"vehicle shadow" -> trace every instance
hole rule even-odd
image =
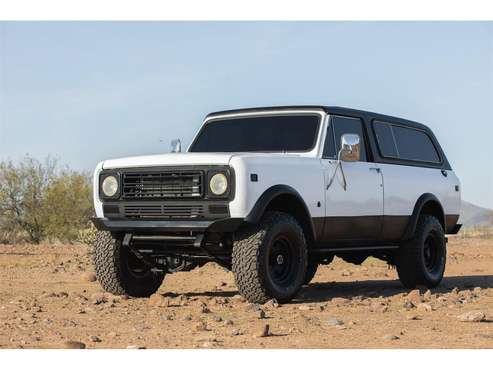
[[[402,293],[408,293],[410,290],[402,286],[399,280],[365,280],[361,281],[337,282],[316,282],[303,287],[298,295],[291,303],[320,303],[329,301],[334,298],[343,298],[350,299],[354,297],[368,298],[383,297],[390,297]],[[469,275],[467,276],[451,276],[445,277],[437,288],[431,289],[435,293],[447,293],[456,287],[462,290],[471,290],[477,287],[484,289],[489,288],[493,288],[493,275]],[[190,298],[197,297],[217,297],[230,298],[240,293],[235,289],[233,290],[191,292],[181,293],[185,296]],[[179,293],[167,292],[162,295],[171,298],[175,298],[180,295]]]
[[[368,298],[377,297],[390,297],[402,293],[408,293],[410,290],[402,286],[399,280],[365,280],[363,281],[319,283],[313,283],[303,288],[293,303],[308,302],[325,302],[335,298],[345,298],[350,299],[354,297]],[[465,276],[452,276],[444,277],[440,285],[431,291],[435,293],[447,293],[456,287],[462,290],[471,290],[476,287],[485,288],[493,288],[493,275],[469,275]]]

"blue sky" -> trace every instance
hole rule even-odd
[[[0,159],[19,159],[27,153],[40,159],[50,154],[76,169],[91,170],[100,160],[123,156],[167,152],[171,138],[180,137],[187,145],[207,112],[224,109],[269,105],[312,104],[337,105],[370,110],[423,122],[431,127],[439,139],[454,169],[462,180],[464,199],[493,209],[493,22],[155,22],[151,23],[135,22],[2,22],[0,26]]]

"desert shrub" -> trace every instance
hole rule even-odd
[[[23,241],[34,243],[39,243],[44,240],[58,240],[64,242],[76,241],[80,229],[87,228],[89,218],[92,212],[91,189],[91,182],[86,174],[66,169],[60,169],[56,161],[49,157],[43,163],[31,157],[27,157],[17,163],[11,161],[0,162],[0,241],[13,243]]]
[[[92,223],[91,223],[87,225],[87,228],[82,229],[78,230],[78,233],[76,241],[82,244],[92,245],[94,243],[96,236],[97,230]]]

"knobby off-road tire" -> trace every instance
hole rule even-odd
[[[114,239],[109,232],[98,231],[94,245],[93,260],[97,279],[105,290],[111,294],[120,295],[126,294],[135,297],[147,297],[156,292],[162,283],[165,273],[152,271],[140,261],[137,258],[128,248],[123,246],[120,240]]]
[[[291,300],[299,290],[304,281],[307,263],[307,246],[303,231],[296,219],[288,214],[280,212],[267,212],[259,224],[245,227],[238,231],[235,235],[232,257],[232,269],[239,292],[244,297],[251,303],[263,303],[272,298],[276,299],[280,302],[285,302]]]
[[[308,285],[312,280],[316,274],[319,264],[317,263],[308,263],[305,275],[305,279],[304,280],[303,285]]]
[[[419,285],[423,285],[429,288],[433,288],[441,282],[444,273],[446,261],[446,244],[443,227],[435,217],[428,215],[423,215],[419,218],[414,237],[411,241],[407,242],[401,246],[399,253],[396,259],[396,266],[399,278],[401,282],[406,288],[413,289]]]

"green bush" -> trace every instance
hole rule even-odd
[[[0,241],[10,243],[23,241],[37,244],[44,240],[67,242],[77,241],[79,237],[79,231],[88,228],[89,218],[93,212],[91,183],[90,178],[87,174],[74,171],[67,168],[60,169],[56,161],[49,157],[43,163],[31,157],[27,157],[17,163],[10,161],[0,162]]]

